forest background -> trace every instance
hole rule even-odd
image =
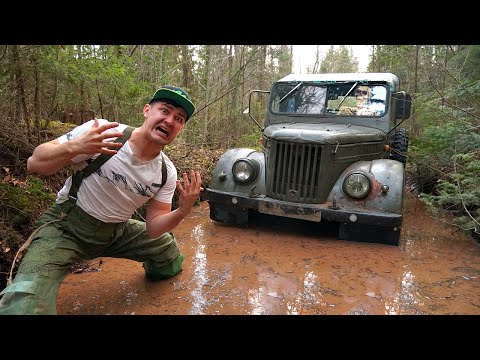
[[[14,260],[16,252],[29,236],[35,219],[51,204],[62,183],[70,173],[68,169],[50,176],[34,176],[26,173],[26,161],[39,143],[52,139],[71,128],[95,117],[137,126],[143,122],[142,109],[159,86],[168,84],[185,88],[196,104],[197,110],[175,143],[165,149],[180,171],[192,167],[201,168],[205,186],[209,185],[209,173],[224,150],[233,147],[259,147],[260,129],[244,114],[252,89],[269,90],[273,81],[293,72],[293,48],[289,45],[0,45],[0,204],[0,288],[6,284],[4,280],[13,271],[19,259]],[[410,184],[407,191],[415,191],[429,205],[433,215],[448,211],[454,215],[455,225],[478,240],[480,233],[480,118],[480,45],[372,45],[367,71],[395,73],[399,78],[402,90],[412,95],[412,117],[401,125],[411,134],[406,168]],[[350,46],[329,47],[324,57],[318,51],[314,64],[305,70],[309,73],[358,72],[358,62]]]

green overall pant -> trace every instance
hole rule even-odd
[[[119,223],[105,223],[89,215],[76,205],[76,192],[79,188],[73,185],[72,198],[61,204],[55,204],[40,217],[35,225],[37,230],[21,261],[14,281],[0,293],[0,314],[56,314],[56,301],[61,282],[70,271],[69,269],[72,264],[81,260],[102,257],[124,258],[142,262],[147,278],[153,280],[171,278],[182,270],[183,257],[180,253],[178,245],[172,233],[166,233],[154,240],[149,237],[145,223],[133,219]]]

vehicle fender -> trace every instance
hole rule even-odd
[[[328,198],[331,208],[349,209],[370,210],[374,211],[387,212],[398,214],[402,214],[404,187],[404,168],[403,164],[397,161],[389,159],[381,159],[369,161],[360,161],[351,165],[341,174],[330,193]],[[343,184],[346,177],[356,171],[363,173],[370,179],[371,189],[370,193],[363,199],[355,199],[348,196],[343,190]],[[388,191],[382,192],[382,185],[388,186]]]
[[[209,188],[220,191],[232,192],[233,191],[257,195],[266,193],[265,188],[265,157],[264,153],[253,149],[245,148],[235,148],[226,151],[219,159],[212,174]],[[258,175],[254,181],[246,184],[239,184],[234,181],[232,171],[232,167],[235,161],[241,158],[247,158],[256,160],[260,164]]]

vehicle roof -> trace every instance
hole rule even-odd
[[[324,81],[333,82],[364,81],[380,81],[387,82],[392,87],[394,91],[398,90],[399,84],[399,80],[397,76],[391,73],[325,73],[323,74],[290,74],[277,81],[277,82],[326,82]]]

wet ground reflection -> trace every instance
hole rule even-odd
[[[337,226],[261,216],[254,218],[248,228],[235,228],[212,222],[208,216],[208,203],[201,203],[174,233],[185,256],[183,272],[170,280],[155,282],[145,280],[141,264],[128,260],[104,258],[101,272],[82,273],[69,275],[61,286],[58,304],[58,314],[288,314],[292,315],[313,314],[343,314],[347,315],[380,314],[480,314],[480,246],[444,224],[427,216],[420,205],[406,207],[404,228],[400,246],[342,241],[336,239]]]
[[[193,260],[194,267],[193,274],[193,280],[194,286],[191,295],[193,299],[192,304],[192,308],[189,312],[189,314],[203,314],[202,309],[206,306],[207,302],[203,293],[203,286],[208,283],[207,264],[207,256],[205,251],[206,245],[204,242],[204,233],[201,225],[197,225],[192,231],[191,238],[195,244],[194,248],[195,252]]]

